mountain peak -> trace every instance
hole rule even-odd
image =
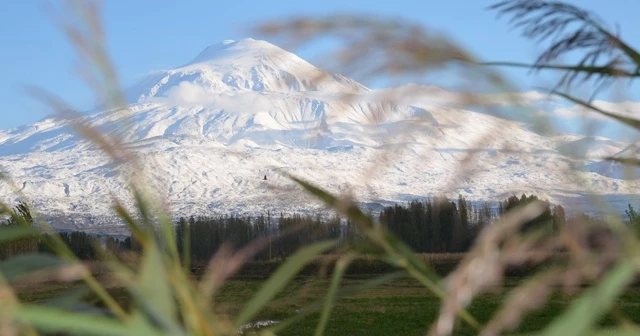
[[[233,40],[224,40],[218,43],[213,44],[207,47],[194,58],[188,65],[209,62],[213,61],[219,63],[223,60],[230,58],[253,56],[260,56],[260,53],[269,52],[287,54],[292,55],[292,54],[264,40],[258,40],[251,38],[245,38],[237,41]]]
[[[208,46],[186,65],[170,70],[160,71],[148,76],[126,92],[130,103],[140,102],[150,98],[170,98],[171,94],[188,87],[192,92],[197,90],[198,94],[214,95],[240,91],[269,92],[295,92],[318,91],[326,93],[351,93],[356,94],[368,92],[367,88],[355,81],[341,75],[328,73],[319,69],[296,55],[266,41],[249,38],[236,41],[227,40]]]

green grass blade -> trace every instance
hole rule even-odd
[[[440,279],[438,275],[423,261],[418,258],[413,250],[388,231],[383,228],[377,228],[374,232],[373,222],[372,218],[363,213],[358,207],[352,204],[341,204],[339,199],[324,190],[294,176],[289,175],[290,178],[301,186],[308,192],[316,196],[327,205],[341,212],[356,223],[360,223],[368,232],[369,237],[382,245],[392,258],[396,258],[396,264],[401,267],[407,269],[408,273],[413,276],[432,292],[443,300],[446,296],[446,293],[439,283]],[[476,330],[480,330],[482,326],[467,310],[459,310],[458,315],[466,322]]]
[[[636,327],[632,328],[625,328],[619,327],[621,328],[609,328],[593,331],[587,334],[587,336],[633,336],[640,335],[640,328]]]
[[[443,289],[438,284],[441,279],[439,276],[428,264],[418,257],[412,249],[390,232],[388,230],[384,230],[383,235],[386,241],[400,254],[405,258],[404,262],[408,263],[423,275],[431,282],[430,288],[435,294]],[[403,264],[403,260],[400,260],[400,266],[407,266]]]
[[[144,303],[143,309],[159,319],[159,322],[168,321],[175,321],[176,307],[171,286],[169,284],[165,266],[163,262],[162,255],[156,244],[149,244],[145,251],[142,262],[140,276],[132,294],[139,296],[137,302]]]
[[[322,253],[336,246],[335,241],[331,240],[316,243],[301,249],[287,259],[285,263],[270,277],[260,290],[245,306],[234,321],[234,326],[238,328],[250,321],[264,306],[267,303],[276,296],[297,273],[301,269],[309,262],[313,260]]]
[[[311,184],[292,175],[287,176],[302,187],[308,192],[324,202],[327,205],[341,212],[348,217],[353,220],[368,228],[373,227],[373,222],[371,218],[365,214],[356,206],[352,204],[343,204],[338,198],[323,190]]]
[[[41,302],[43,305],[48,306],[60,308],[68,308],[82,304],[86,304],[83,300],[89,293],[89,289],[85,286],[81,286],[83,287],[66,290],[61,294]]]
[[[401,257],[396,261],[399,261],[399,266],[404,267],[408,272],[411,275],[428,289],[442,300],[446,298],[448,294],[442,286],[440,282],[440,278],[435,271],[428,266],[424,261],[417,257],[413,250],[396,237],[385,231],[385,238]],[[467,309],[461,309],[456,312],[458,316],[473,328],[478,331],[482,329],[482,325]]]
[[[122,220],[124,220],[131,232],[133,238],[137,240],[143,247],[146,243],[146,236],[143,231],[133,218],[125,208],[120,202],[116,200],[114,206],[114,210]]]
[[[346,270],[351,262],[355,257],[355,255],[346,255],[338,260],[335,267],[331,282],[330,287],[325,297],[325,302],[323,310],[318,324],[315,333],[316,336],[320,336],[323,335],[335,302],[337,292],[341,281],[343,277]]]
[[[640,327],[636,326],[631,327],[619,327],[603,328],[596,330],[591,331],[585,334],[585,336],[635,336],[640,335]],[[521,333],[520,334],[516,334],[513,336],[539,336],[539,333]]]
[[[367,281],[361,284],[339,289],[336,296],[340,297],[359,292],[375,288],[382,285],[406,276],[406,272],[402,271],[396,272],[380,276]],[[322,298],[310,304],[304,308],[297,314],[293,317],[283,321],[264,330],[269,333],[276,334],[287,328],[313,313],[318,311],[323,307],[326,302],[324,298]]]
[[[170,255],[175,262],[180,263],[180,256],[178,252],[177,243],[173,224],[169,215],[160,210],[157,216],[159,220],[162,237],[164,239],[163,244],[163,249],[167,249]]]
[[[15,318],[18,322],[28,324],[39,330],[52,333],[58,332],[67,334],[84,335],[125,336],[128,335],[134,336],[141,335],[160,335],[156,333],[149,333],[149,330],[142,330],[132,325],[125,324],[115,319],[96,315],[73,312],[66,311],[51,307],[28,305],[21,305],[14,313]]]
[[[135,204],[138,211],[143,224],[149,229],[153,232],[155,231],[153,224],[151,212],[149,205],[141,190],[134,185],[130,185],[133,189],[133,195],[135,200]]]
[[[165,332],[170,335],[186,335],[186,333],[180,325],[176,322],[175,318],[167,318],[163,311],[163,307],[158,307],[153,305],[153,300],[150,299],[148,295],[143,295],[137,288],[131,288],[130,292],[135,300],[140,314],[144,313],[144,318],[145,318],[144,324],[146,324],[148,328],[157,328]],[[136,318],[142,319],[143,317],[141,316]]]
[[[45,269],[58,268],[68,263],[55,255],[42,253],[31,253],[29,254],[18,255],[0,263],[0,272],[8,282],[12,282],[19,278],[26,276],[31,273]]]
[[[586,335],[598,321],[600,317],[608,311],[616,299],[633,279],[636,274],[635,265],[628,261],[621,261],[593,288],[574,301],[567,311],[565,312],[547,327],[542,334],[548,336],[577,336]]]
[[[11,241],[23,238],[30,237],[34,236],[38,234],[38,232],[35,228],[26,226],[7,226],[1,227],[0,225],[0,244]]]

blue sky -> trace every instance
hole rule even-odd
[[[109,50],[124,85],[132,84],[136,79],[153,70],[173,68],[190,60],[208,45],[227,39],[239,39],[250,36],[250,28],[257,23],[302,15],[318,15],[336,13],[359,13],[363,15],[381,15],[413,21],[446,33],[484,60],[532,61],[538,49],[532,42],[520,37],[518,32],[509,30],[505,19],[497,20],[494,13],[483,9],[494,1],[481,0],[365,1],[354,0],[292,1],[251,1],[245,0],[223,1],[194,0],[190,1],[156,1],[143,0],[129,1],[105,0],[103,15]],[[55,93],[79,108],[88,108],[92,101],[90,92],[75,74],[76,58],[70,45],[52,21],[44,6],[57,1],[22,0],[5,2],[0,13],[0,64],[4,66],[0,89],[0,99],[2,103],[1,129],[37,121],[50,112],[23,92],[26,85],[42,87]],[[636,19],[640,9],[640,1],[618,0],[582,0],[570,1],[597,12],[607,22],[620,25],[623,37],[633,45],[640,46],[640,22]],[[508,76],[524,90],[540,85],[541,81],[529,76],[523,71],[508,71]],[[318,51],[307,47],[300,56],[314,63]]]

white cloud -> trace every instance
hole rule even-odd
[[[515,92],[493,93],[477,93],[448,91],[438,87],[432,86],[410,84],[408,85],[396,88],[374,90],[370,93],[375,99],[384,100],[393,100],[411,104],[425,104],[429,105],[434,104],[455,107],[461,107],[465,105],[472,106],[508,106],[525,105],[523,106],[537,105],[542,102],[555,104],[559,101],[558,97],[535,91]]]
[[[617,115],[630,117],[640,119],[640,102],[624,101],[626,102],[612,102],[600,100],[596,100],[591,103],[596,107],[600,109]],[[565,118],[581,118],[605,120],[612,120],[612,119],[595,111],[576,104],[572,106],[558,108],[550,112],[551,114]]]
[[[166,95],[169,100],[178,104],[201,105],[208,105],[213,103],[212,95],[204,88],[200,85],[185,81],[179,83],[179,85],[175,86],[167,91]]]
[[[557,117],[567,119],[577,119],[610,120],[610,118],[576,104],[570,106],[566,105],[567,101],[557,96],[553,96],[536,91],[498,93],[490,94],[473,94],[449,91],[433,86],[412,85],[389,89],[373,90],[367,97],[374,100],[395,101],[406,104],[456,106],[463,107],[465,103],[475,106],[495,107],[526,106],[532,107],[536,117]],[[203,86],[185,81],[167,91],[166,97],[174,103],[192,105],[215,105],[222,108],[235,104],[239,104],[237,100],[230,101],[225,95],[213,94]],[[601,100],[594,100],[593,105],[603,110],[620,115],[640,118],[640,102],[627,101],[618,103]],[[256,94],[244,94],[242,104],[257,107],[261,107],[265,105],[264,97]]]

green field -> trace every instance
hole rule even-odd
[[[399,279],[375,288],[342,296],[338,300],[327,327],[325,335],[423,335],[437,316],[439,309],[439,300],[412,279]],[[328,279],[319,279],[315,277],[301,277],[289,284],[258,317],[255,321],[264,321],[269,320],[282,321],[297,315],[299,310],[321,299],[327,290],[329,283]],[[260,287],[263,281],[256,279],[233,279],[226,284],[216,297],[216,310],[233,317]],[[569,300],[568,295],[558,293],[553,296],[545,307],[530,315],[522,322],[518,331],[534,331],[539,330],[562,312]],[[617,303],[618,317],[606,316],[601,324],[613,324],[621,315],[640,323],[640,288],[634,288],[627,291]],[[482,295],[475,300],[469,311],[483,324],[491,318],[500,305],[503,295],[496,293]],[[303,318],[279,334],[285,335],[312,335],[320,315],[318,311]],[[43,301],[75,286],[57,285],[21,293],[21,298],[26,301]],[[475,335],[474,329],[460,323],[455,335]],[[359,278],[350,278],[343,281],[344,286],[356,286],[365,283],[369,279]],[[112,288],[113,295],[123,302],[128,301],[126,293],[122,289]],[[507,291],[514,287],[508,285],[502,289]],[[516,280],[509,280],[508,284],[514,285]]]

